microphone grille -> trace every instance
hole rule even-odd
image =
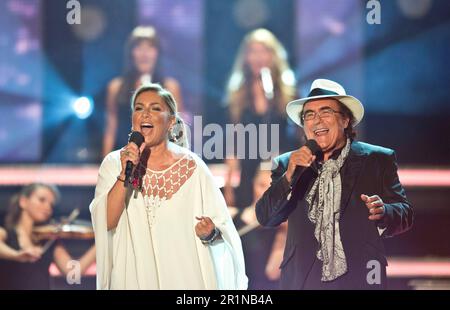
[[[133,131],[130,135],[129,140],[129,142],[133,142],[139,147],[141,146],[145,139],[141,133],[137,131]]]
[[[322,152],[322,151],[320,147],[315,140],[311,139],[307,141],[305,145],[310,149],[313,155],[319,156]]]

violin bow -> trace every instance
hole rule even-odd
[[[69,224],[75,220],[79,215],[80,214],[80,210],[77,208],[75,208],[71,213],[67,219],[58,225],[57,232],[56,230],[57,233],[61,231],[64,224]],[[42,248],[42,254],[43,254],[52,246],[56,239],[51,239],[46,242]]]

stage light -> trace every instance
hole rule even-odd
[[[73,109],[77,117],[81,119],[85,119],[89,117],[92,113],[93,109],[93,104],[91,100],[87,97],[79,97],[79,98],[75,100],[72,106]]]

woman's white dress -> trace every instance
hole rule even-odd
[[[116,228],[108,232],[106,220],[106,204],[107,196],[121,170],[119,150],[108,154],[101,164],[94,198],[90,207],[95,236],[97,256],[97,289],[247,289],[247,283],[241,242],[229,214],[223,197],[208,168],[198,156],[187,149],[171,145],[184,153],[183,157],[166,170],[160,171],[147,170],[146,183],[146,195],[136,190],[130,195],[128,204],[121,216]],[[212,245],[204,245],[195,234],[196,216],[209,216],[221,233],[223,239],[217,241]]]

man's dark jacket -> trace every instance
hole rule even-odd
[[[324,288],[341,289],[376,289],[385,288],[387,263],[382,238],[396,235],[410,229],[413,221],[413,210],[399,181],[395,154],[393,150],[360,142],[353,141],[347,158],[340,172],[342,184],[340,230],[341,238],[347,262],[348,270],[346,274],[331,282],[320,281],[322,263],[316,257],[318,244],[314,236],[314,226],[307,217],[308,205],[302,197],[293,203],[291,195],[291,187],[284,175],[287,168],[291,152],[280,155],[274,161],[276,167],[272,172],[272,184],[255,206],[258,220],[263,226],[275,226],[288,219],[288,232],[281,270],[281,289],[320,289]],[[384,203],[385,215],[382,221],[373,221],[368,219],[370,213],[361,198],[361,194],[370,195],[379,195]],[[316,176],[309,178],[307,184],[302,184],[303,173],[297,186],[307,186],[308,192]],[[381,236],[377,228],[385,228]],[[380,275],[375,274],[379,269]]]

